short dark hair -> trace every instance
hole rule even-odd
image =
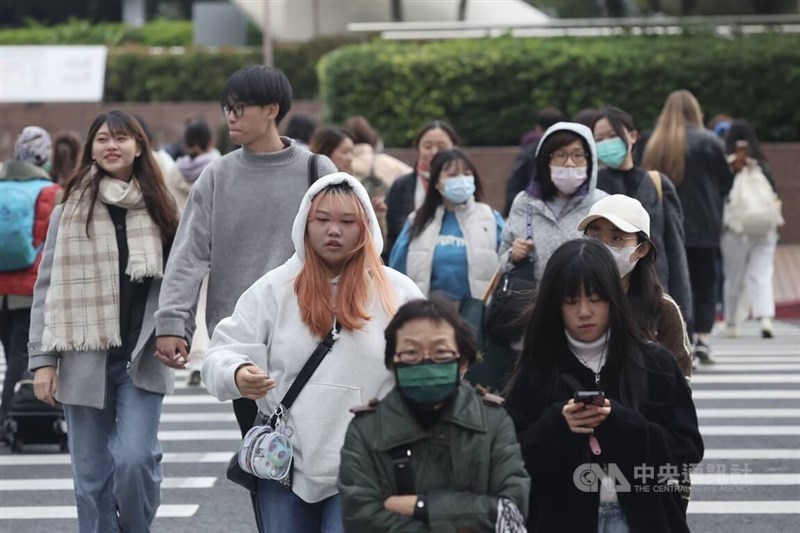
[[[582,109],[573,115],[571,121],[577,123],[578,123],[591,127],[599,113],[599,110],[595,108],[590,107]]]
[[[538,125],[545,131],[554,124],[564,120],[564,114],[560,109],[551,106],[542,109],[538,112],[537,121]]]
[[[454,329],[456,342],[459,353],[459,362],[471,365],[476,361],[477,349],[473,328],[468,324],[448,305],[440,301],[436,296],[428,300],[420,299],[410,301],[400,307],[395,315],[385,329],[385,364],[388,369],[393,368],[393,361],[397,344],[397,331],[407,323],[416,320],[429,320],[437,323],[444,322],[448,324]]]
[[[755,130],[751,124],[746,119],[734,119],[727,132],[725,140],[726,144],[726,153],[731,154],[735,152],[736,144],[737,141],[744,140],[748,142],[747,155],[752,158],[762,163],[766,162],[766,157],[760,147]]]
[[[317,126],[316,121],[310,116],[303,114],[293,114],[290,118],[285,131],[285,135],[288,137],[304,143],[309,143],[310,140]]]
[[[333,126],[318,129],[311,138],[309,145],[311,153],[320,154],[330,157],[344,139],[348,138],[353,140],[352,134],[344,128]]]
[[[275,121],[278,125],[291,108],[292,96],[291,84],[285,74],[279,69],[272,68],[262,65],[251,65],[236,71],[226,82],[221,93],[220,102],[221,107],[231,107],[238,103],[265,106],[271,104],[277,104],[279,108]]]
[[[436,129],[441,129],[447,134],[454,146],[458,146],[460,144],[458,136],[453,126],[442,120],[434,120],[425,124],[416,134],[412,142],[413,148],[418,149],[422,138],[427,132]]]
[[[204,150],[208,149],[211,143],[212,135],[211,129],[206,121],[202,119],[195,119],[187,123],[184,132],[184,143],[187,148],[194,147],[198,147]]]

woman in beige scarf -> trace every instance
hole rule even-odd
[[[35,372],[34,386],[37,398],[51,405],[58,401],[63,404],[68,427],[80,532],[148,531],[160,502],[161,452],[157,434],[163,396],[173,390],[174,376],[154,355],[154,318],[166,254],[177,228],[178,212],[165,186],[140,123],[124,112],[112,111],[97,117],[91,125],[78,170],[66,188],[63,203],[54,209],[35,288],[31,324],[29,368]]]

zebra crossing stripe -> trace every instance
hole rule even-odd
[[[159,441],[197,441],[199,442],[213,440],[231,440],[240,441],[242,437],[239,429],[232,429],[228,430],[171,430],[159,431],[158,435]]]
[[[13,455],[0,455],[0,467],[29,466],[56,465],[68,465],[71,463],[69,454],[17,454]],[[229,451],[213,452],[185,452],[163,453],[162,464],[177,464],[190,463],[194,464],[207,463],[227,463],[232,457],[234,450]]]
[[[52,478],[50,479],[4,479],[0,480],[0,491],[37,491],[60,490],[73,490],[73,482],[72,478]],[[162,489],[189,489],[212,488],[218,477],[168,477],[163,479],[161,486]]]
[[[708,408],[704,409],[696,409],[699,418],[795,418],[800,417],[800,409],[794,408],[744,408],[740,409],[732,408],[721,408],[719,409]]]
[[[703,461],[714,460],[800,460],[800,449],[792,449],[787,448],[783,449],[705,449]]]
[[[765,474],[753,473],[727,474],[722,473],[718,474],[696,473],[691,474],[691,482],[693,487],[705,485],[712,486],[789,486],[800,485],[800,474],[792,473],[769,473]]]
[[[761,436],[767,437],[776,436],[796,436],[800,435],[800,427],[796,426],[762,425],[735,426],[727,425],[704,425],[699,428],[702,436]]]
[[[693,400],[714,400],[718,399],[737,400],[771,400],[776,399],[780,400],[793,399],[800,399],[800,390],[702,390],[695,390],[691,391]]]
[[[800,506],[797,501],[698,501],[693,498],[688,507],[687,514],[800,514]]]
[[[4,507],[0,506],[0,520],[28,520],[51,519],[73,519],[77,518],[77,508],[74,506],[12,506]],[[199,505],[195,504],[182,504],[178,505],[161,505],[157,511],[156,517],[161,518],[189,518],[195,515],[199,509]]]
[[[739,375],[712,375],[699,373],[692,376],[691,384],[724,384],[728,383],[732,384],[757,383],[769,384],[774,383],[800,383],[800,374],[761,374]]]

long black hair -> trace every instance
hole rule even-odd
[[[746,120],[742,119],[733,120],[725,138],[726,146],[726,153],[731,154],[735,152],[737,141],[743,140],[747,141],[747,156],[757,160],[760,163],[765,163],[767,159],[760,147],[755,130],[751,124]]]
[[[637,131],[638,129],[631,115],[618,107],[610,106],[606,106],[600,109],[597,116],[590,126],[593,132],[596,124],[602,119],[606,119],[617,136],[627,143],[626,130],[629,132]]]
[[[639,259],[630,275],[628,289],[626,294],[632,315],[638,323],[640,336],[646,340],[656,342],[658,322],[664,292],[657,275],[656,268],[657,251],[654,243],[642,232],[637,232],[637,245],[646,241],[649,243],[650,249],[646,255]]]
[[[521,372],[532,374],[537,386],[550,391],[554,395],[559,386],[562,362],[572,356],[567,343],[564,320],[561,310],[564,299],[579,296],[582,290],[609,303],[609,334],[605,367],[606,382],[602,384],[605,391],[619,391],[619,397],[626,405],[635,408],[643,396],[645,385],[644,365],[639,347],[642,343],[622,286],[619,271],[610,253],[602,243],[588,239],[577,239],[565,243],[558,248],[547,262],[536,301],[525,329],[523,347],[508,387],[509,392]]]
[[[411,239],[420,235],[425,228],[433,219],[437,208],[443,204],[443,198],[436,187],[446,166],[458,161],[462,162],[471,172],[475,182],[475,190],[474,197],[477,202],[482,200],[482,188],[477,168],[464,152],[457,148],[438,151],[431,161],[431,168],[430,179],[427,192],[423,203],[417,211],[411,230]]]

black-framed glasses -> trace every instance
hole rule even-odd
[[[636,236],[611,235],[606,235],[599,231],[587,230],[584,234],[584,237],[602,242],[611,248],[617,250],[625,248],[627,242],[638,240]]]
[[[238,102],[230,106],[224,105],[223,104],[222,109],[223,115],[227,118],[231,111],[236,119],[241,118],[242,117],[246,107],[247,107],[259,104],[251,104]]]
[[[556,151],[550,155],[551,161],[557,165],[564,165],[570,158],[576,165],[580,166],[586,163],[588,158],[588,154],[582,151],[578,152],[574,152]]]
[[[431,352],[420,350],[412,349],[398,352],[396,354],[400,361],[407,364],[417,364],[423,361],[427,355],[434,363],[444,363],[452,361],[458,357],[458,352],[451,349],[437,349]]]

